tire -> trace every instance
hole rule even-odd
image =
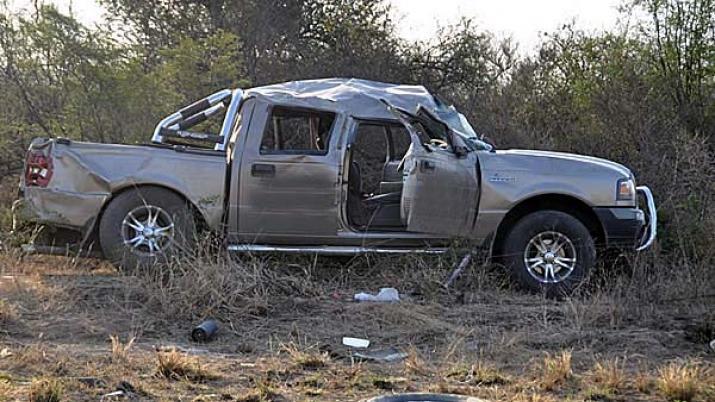
[[[573,216],[563,212],[551,210],[536,211],[521,218],[510,231],[505,240],[504,247],[504,261],[516,281],[527,290],[534,292],[543,292],[550,297],[560,296],[569,294],[585,280],[596,260],[595,242],[589,231],[583,223]]]
[[[159,262],[164,262],[192,248],[195,237],[196,225],[189,204],[180,196],[168,190],[155,187],[143,187],[121,193],[112,199],[102,215],[99,226],[99,237],[102,250],[106,258],[119,267],[125,270],[149,267]]]

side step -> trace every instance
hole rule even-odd
[[[278,246],[247,244],[232,244],[227,247],[230,252],[273,252],[303,254],[310,254],[348,256],[352,255],[373,253],[378,254],[441,254],[446,252],[447,248],[429,248],[425,249],[409,248],[394,248],[372,247],[342,246]]]

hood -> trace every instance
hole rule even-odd
[[[624,177],[633,177],[632,172],[628,168],[621,164],[605,159],[589,156],[560,152],[532,150],[497,150],[496,154],[502,157],[501,160],[506,161],[521,161],[524,169],[530,169],[533,165],[537,165],[542,169],[547,170],[543,173],[551,173],[555,172],[562,175],[579,175],[587,171],[592,171],[594,168],[610,170]],[[508,167],[503,167],[506,169],[515,169],[519,170],[519,162]]]

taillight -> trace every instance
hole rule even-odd
[[[26,158],[25,169],[25,186],[32,186],[47,187],[49,183],[53,173],[52,161],[51,158],[40,151],[29,151]]]

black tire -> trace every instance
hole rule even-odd
[[[550,297],[566,295],[570,293],[585,280],[594,264],[596,257],[595,242],[589,231],[581,221],[573,216],[563,212],[551,210],[532,212],[520,219],[512,228],[507,236],[503,247],[505,264],[510,270],[514,279],[523,287],[533,292],[544,292]],[[532,266],[527,265],[527,259]],[[574,261],[570,261],[573,256]]]
[[[106,258],[119,267],[126,270],[149,267],[159,262],[164,262],[192,248],[195,237],[196,226],[190,206],[182,197],[168,190],[155,187],[141,187],[123,192],[112,199],[102,215],[99,226],[99,237],[102,250]],[[130,213],[139,222],[153,228],[150,234],[152,242],[150,251],[150,236],[129,226],[134,225],[129,217]],[[125,240],[132,240],[140,236],[144,238],[143,242],[135,241],[131,245],[125,244]],[[151,227],[148,223],[153,215],[157,215],[156,224]],[[154,248],[161,246],[159,251]]]

